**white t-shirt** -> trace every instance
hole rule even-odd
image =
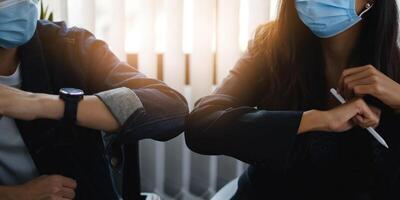
[[[24,183],[34,178],[38,175],[37,169],[23,140],[18,129],[14,120],[5,116],[0,119],[0,185],[16,185]],[[9,86],[17,88],[20,88],[22,81],[20,73],[20,67],[18,66],[17,70],[10,76],[0,76],[0,84]]]

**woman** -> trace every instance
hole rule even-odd
[[[396,0],[286,0],[281,2],[279,17],[275,22],[261,26],[257,31],[254,39],[250,43],[248,50],[214,94],[200,100],[191,114],[186,135],[188,146],[194,151],[205,154],[221,154],[234,157],[250,164],[248,169],[241,177],[234,199],[400,199],[398,188],[400,180],[399,141],[398,131],[400,120],[398,113],[400,102],[400,67],[398,38],[398,14]],[[363,128],[374,127],[388,143],[389,149],[381,145]],[[329,94],[330,88],[338,88],[340,93],[349,101],[342,106]]]

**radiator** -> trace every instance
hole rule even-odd
[[[87,29],[95,34],[97,38],[104,40],[109,44],[111,50],[123,61],[127,60],[127,55],[135,54],[136,66],[149,77],[161,79],[169,85],[186,96],[191,107],[200,98],[211,93],[214,86],[220,84],[240,57],[247,47],[247,42],[252,36],[256,27],[276,17],[279,0],[112,0],[43,0],[54,13],[55,20],[66,20],[69,26],[77,26]],[[234,159],[223,156],[204,156],[193,153],[187,148],[182,135],[166,143],[161,143],[149,140],[145,140],[140,143],[140,156],[143,191],[157,193],[164,199],[208,199],[220,189],[224,184],[240,175],[246,168],[245,164]]]
[[[182,199],[186,200],[209,199],[222,187],[231,180],[241,175],[247,165],[232,158],[224,156],[204,156],[191,152],[187,147],[184,140],[184,134],[170,141],[165,143],[148,140],[141,141],[140,146],[140,152],[142,191],[156,193],[164,199]],[[185,96],[190,97],[190,87],[187,86]]]

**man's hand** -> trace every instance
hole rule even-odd
[[[77,182],[72,179],[57,175],[53,175],[51,176],[42,176],[32,180],[22,185],[16,187],[15,194],[16,199],[23,200],[71,200],[75,198],[75,190],[77,186]]]

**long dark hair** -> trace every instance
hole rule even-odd
[[[321,42],[300,20],[295,9],[295,0],[281,0],[280,7],[280,11],[276,21],[261,26],[257,29],[253,43],[249,50],[255,55],[263,57],[266,62],[267,67],[265,72],[268,82],[268,95],[267,97],[272,107],[277,105],[291,109],[322,108],[327,94],[327,89],[325,83],[325,61],[322,53]],[[395,0],[384,0],[382,1],[376,1],[374,6],[363,18],[363,29],[360,36],[352,57],[358,57],[352,64],[356,66],[371,64],[394,80],[400,82],[400,58],[398,43],[398,33],[399,29],[398,20],[398,8]]]

